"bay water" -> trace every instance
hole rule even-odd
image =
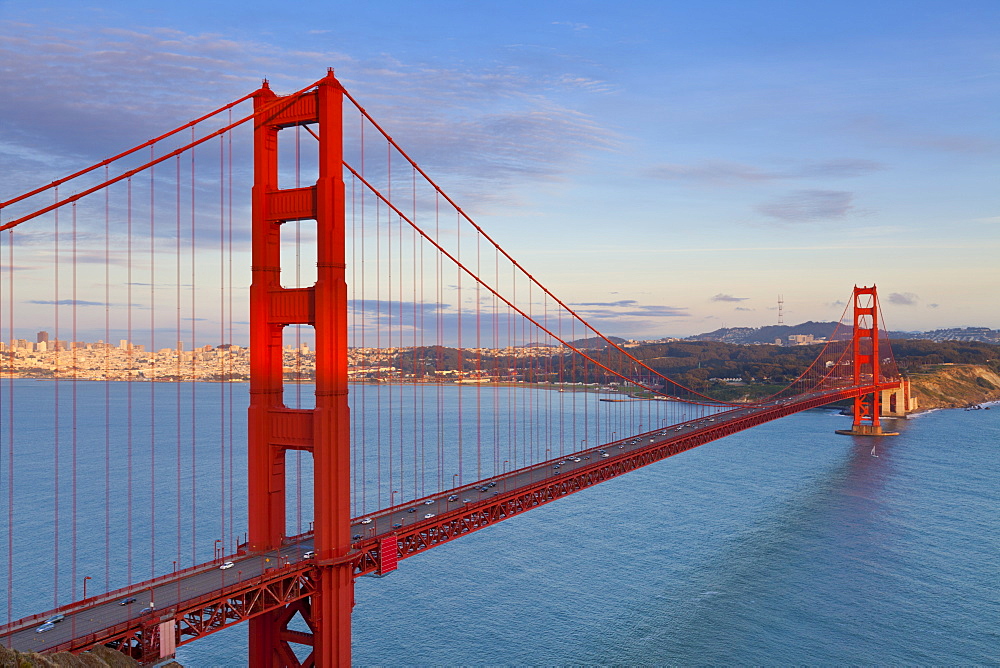
[[[383,578],[362,578],[357,581],[353,652],[356,665],[843,665],[995,665],[1000,663],[1000,405],[991,410],[930,412],[886,423],[900,435],[875,439],[835,435],[850,419],[828,410],[809,411],[733,435],[576,494],[401,562],[399,570]],[[233,462],[212,449],[197,474],[182,490],[181,503],[210,509],[224,504],[232,489],[215,481],[221,468],[236,482],[237,496],[225,513],[201,510],[197,535],[209,538],[229,529],[238,534],[245,517],[239,480],[245,469],[240,427],[232,427]],[[29,532],[16,522],[15,616],[51,607],[52,561],[33,552]],[[245,666],[246,625],[239,625],[178,649],[178,661],[185,666]],[[156,427],[160,435],[189,420],[183,411],[231,414],[233,424],[243,420],[242,388],[233,396],[207,384],[202,395],[181,397]],[[42,526],[48,521],[52,482],[40,465],[34,482],[30,450],[26,467],[17,459],[17,515],[34,508]],[[81,503],[80,513],[104,514],[104,448],[89,445],[80,452],[79,498],[86,499],[87,486],[100,486],[94,507]],[[105,535],[80,537],[78,578],[102,567]],[[142,576],[146,551],[173,552],[173,529],[162,547],[136,548],[129,567]],[[188,541],[185,525],[182,551],[192,559],[211,558],[211,540]],[[184,438],[177,458],[195,457],[215,436]],[[88,393],[107,392],[102,383],[80,383],[77,402]],[[157,456],[167,472],[177,468],[168,451]],[[124,578],[123,565],[116,559],[109,579]],[[52,384],[24,381],[43,393]],[[213,407],[214,401],[235,403],[236,409]],[[135,491],[137,506],[153,498]],[[178,503],[165,490],[164,508]]]

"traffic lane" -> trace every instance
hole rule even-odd
[[[383,536],[412,525],[429,520],[438,515],[486,500],[502,492],[512,491],[543,480],[590,466],[593,458],[609,459],[673,437],[681,437],[703,428],[707,429],[722,423],[745,417],[759,411],[788,404],[792,399],[780,399],[774,401],[717,412],[618,441],[576,452],[563,458],[550,460],[526,469],[500,475],[480,482],[485,484],[494,483],[498,486],[483,492],[480,485],[449,490],[424,501],[415,500],[413,504],[389,512],[377,511],[351,524],[352,542]],[[801,396],[807,399],[824,393],[815,392]],[[452,495],[460,496],[455,501],[447,500]]]
[[[162,614],[170,612],[169,618],[173,617],[172,608],[220,589],[256,578],[267,570],[300,561],[303,555],[311,549],[311,539],[304,540],[267,553],[232,557],[234,567],[220,570],[221,562],[216,562],[202,570],[186,574],[176,580],[161,583],[149,589],[140,589],[77,612],[66,612],[64,619],[45,632],[36,632],[45,620],[10,635],[11,646],[22,651],[45,651],[76,638],[103,631],[121,624],[134,623],[144,616],[140,612],[146,608],[153,608],[150,617],[154,622],[158,611]],[[122,606],[121,602],[134,597],[134,602]]]

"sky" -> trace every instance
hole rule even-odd
[[[703,1],[363,2],[142,2],[0,2],[0,201],[93,163],[256,89],[265,77],[277,92],[292,92],[322,77],[328,68],[464,209],[544,285],[609,334],[640,337],[686,336],[722,327],[775,325],[780,294],[785,324],[838,319],[854,285],[878,285],[886,326],[897,331],[1000,325],[1000,7],[996,0],[879,2]]]

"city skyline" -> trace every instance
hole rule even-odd
[[[994,41],[1000,10],[994,3],[840,3],[836,7],[792,6],[775,2],[681,4],[636,2],[613,8],[594,2],[513,4],[503,10],[452,2],[359,4],[327,14],[310,2],[284,15],[256,3],[195,5],[109,2],[98,8],[58,2],[29,7],[0,1],[0,47],[5,59],[0,160],[5,176],[0,201],[101,159],[254,89],[265,76],[279,93],[296,90],[334,66],[341,80],[463,207],[539,280],[607,335],[681,337],[728,327],[775,325],[778,295],[783,295],[785,322],[837,320],[853,284],[879,285],[887,327],[907,331],[969,326],[1000,327],[994,296],[1000,284],[1000,198],[995,191],[1000,134],[994,109],[1000,106]],[[205,338],[219,338],[218,323],[198,324]],[[162,327],[164,341],[177,341],[176,328]]]

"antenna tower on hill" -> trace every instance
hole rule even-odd
[[[783,325],[783,298],[780,294],[778,297],[778,319],[777,323],[779,326]]]

